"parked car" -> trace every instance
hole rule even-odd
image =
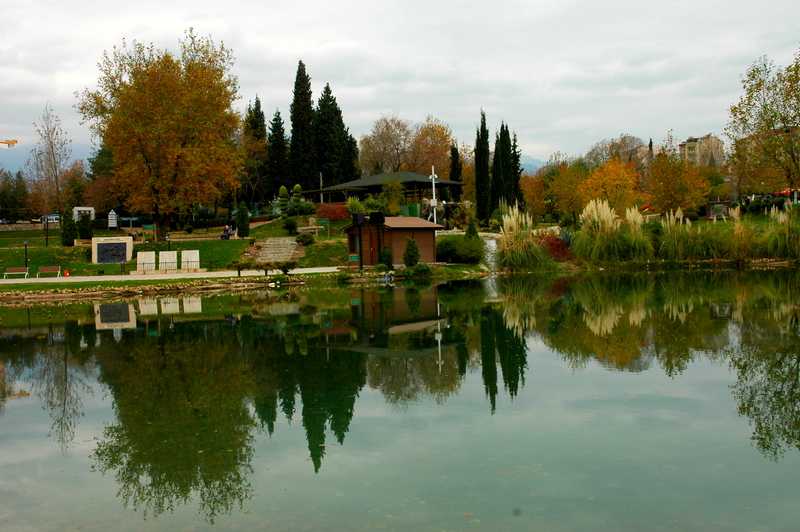
[[[10,223],[8,219],[0,219],[0,224],[8,224]]]
[[[41,217],[34,217],[30,219],[31,224],[32,223],[41,223]]]
[[[60,223],[60,215],[58,214],[49,214],[51,215],[46,215],[42,217],[42,222],[51,223]]]

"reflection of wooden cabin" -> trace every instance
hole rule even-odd
[[[359,267],[359,252],[363,249],[363,266],[374,266],[377,262],[378,250],[385,244],[392,252],[395,265],[401,265],[408,237],[415,239],[420,251],[420,262],[429,263],[435,262],[436,230],[443,229],[443,226],[415,217],[385,217],[385,222],[380,225],[370,223],[369,219],[360,227],[350,224],[342,229],[348,236],[348,249],[351,267]],[[359,237],[361,244],[359,249]]]
[[[442,347],[442,331],[446,330],[447,320],[439,312],[436,286],[426,290],[419,291],[403,288],[393,288],[383,293],[372,290],[351,291],[351,317],[348,323],[357,334],[356,344],[362,347],[350,346],[352,350],[378,356],[399,356],[405,358],[415,358],[438,353]],[[402,347],[398,348],[398,338]]]
[[[409,304],[410,299],[406,296],[409,289],[403,288],[391,288],[391,297],[382,296],[380,292],[373,290],[360,290],[351,292],[351,314],[350,325],[364,331],[400,332],[413,330],[414,327],[403,327],[408,325],[420,323],[423,329],[431,323],[436,323],[440,318],[437,304],[438,300],[436,286],[429,289],[417,291],[418,299],[412,308]]]

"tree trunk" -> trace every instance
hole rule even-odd
[[[153,219],[154,225],[154,241],[157,242],[165,241],[168,232],[169,226],[169,218],[162,214],[154,213]]]

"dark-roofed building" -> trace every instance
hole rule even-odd
[[[416,217],[385,217],[384,223],[379,225],[370,223],[368,216],[365,223],[360,227],[350,223],[341,230],[348,235],[348,245],[349,263],[351,267],[359,267],[359,254],[365,266],[374,266],[377,262],[378,252],[381,246],[386,245],[392,252],[395,265],[401,265],[406,242],[409,237],[415,240],[420,250],[420,262],[431,263],[435,262],[436,230],[445,229],[441,225]]]
[[[379,174],[320,189],[324,193],[329,194],[342,193],[341,197],[332,196],[333,200],[345,200],[347,196],[357,196],[362,198],[369,194],[377,195],[381,192],[384,183],[399,182],[404,185],[408,199],[418,202],[424,197],[431,197],[432,187],[431,177],[413,172],[403,171],[398,172]],[[436,178],[435,187],[457,187],[464,186],[460,182]]]

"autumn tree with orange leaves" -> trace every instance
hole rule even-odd
[[[675,211],[679,208],[686,212],[697,212],[698,207],[705,203],[711,188],[708,179],[690,164],[685,161],[681,160],[676,151],[664,150],[655,157],[650,172],[649,187],[648,191],[651,205],[657,212],[664,212]]]
[[[76,106],[85,120],[91,122],[93,132],[113,153],[113,184],[130,192],[125,203],[131,211],[153,215],[157,241],[166,237],[170,218],[190,213],[194,205],[212,201],[237,186],[237,176],[242,166],[241,155],[231,142],[240,121],[232,105],[237,96],[238,82],[230,72],[233,62],[232,52],[223,45],[217,47],[210,38],[199,37],[189,28],[180,44],[180,55],[136,42],[115,47],[111,53],[105,52],[99,67],[101,72],[96,90],[84,89]]]
[[[586,203],[593,199],[604,199],[617,212],[624,212],[627,208],[637,206],[642,200],[640,185],[641,176],[636,169],[636,165],[632,162],[622,162],[618,157],[614,157],[607,162],[593,169],[584,183],[582,191],[582,195]]]

